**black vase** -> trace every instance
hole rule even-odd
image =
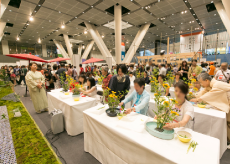
[[[106,114],[110,117],[116,117],[117,115],[120,111],[118,108],[112,108],[114,109],[110,108],[106,110]]]

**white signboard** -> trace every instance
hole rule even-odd
[[[206,58],[202,58],[201,60],[200,58],[200,62],[206,62]]]
[[[190,35],[192,34],[182,35],[180,37],[180,52],[183,53],[191,52],[195,52],[199,51],[202,46],[203,38],[203,37],[202,33],[193,33],[195,34]]]

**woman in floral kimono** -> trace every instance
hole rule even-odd
[[[31,67],[31,71],[28,72],[25,78],[26,78],[26,83],[29,89],[29,92],[35,109],[36,113],[40,113],[43,111],[48,111],[48,105],[47,98],[45,90],[45,79],[41,72],[36,71],[37,69],[37,65],[36,63],[32,63],[30,69]]]
[[[201,73],[198,77],[198,79],[201,84],[205,89],[199,92],[197,97],[189,101],[195,102],[199,102],[203,101],[213,106],[218,110],[220,110],[226,113],[227,117],[227,131],[228,141],[230,141],[230,115],[229,111],[230,107],[230,84],[224,82],[218,81],[210,76],[208,73]]]

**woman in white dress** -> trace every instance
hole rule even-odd
[[[84,90],[80,88],[79,91],[80,91],[84,94],[90,97],[96,98],[97,94],[97,90],[95,84],[95,79],[91,77],[90,76],[87,80],[87,87],[85,87],[85,90]]]
[[[41,72],[36,71],[37,69],[37,65],[34,61],[33,63],[31,63],[30,71],[27,73],[25,79],[26,79],[26,83],[29,89],[30,96],[32,100],[36,113],[40,113],[43,111],[48,111],[48,103],[46,94],[45,89],[45,78],[42,74]]]
[[[162,128],[170,130],[174,128],[182,127],[191,128],[192,130],[193,126],[194,110],[194,109],[193,105],[188,101],[187,102],[186,97],[187,93],[188,95],[189,89],[188,85],[183,82],[180,82],[176,83],[174,87],[175,87],[175,93],[176,99],[178,103],[176,105],[175,103],[175,108],[176,108],[180,109],[179,116],[177,116],[173,123],[169,123]]]

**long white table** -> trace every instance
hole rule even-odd
[[[167,164],[207,164],[219,164],[219,157],[220,143],[218,139],[205,135],[196,132],[192,132],[193,140],[199,143],[194,153],[191,149],[187,155],[187,150],[189,146],[189,143],[184,143],[180,142],[176,136],[171,140],[163,140],[155,137],[149,134],[144,128],[144,124],[137,124],[146,118],[149,122],[149,117],[138,114],[134,115],[135,120],[133,122],[129,122],[122,119],[120,120],[116,117],[108,117],[104,111],[98,113],[98,109],[101,105],[83,111],[84,125],[84,150],[92,155],[98,160],[102,163],[117,164],[135,164],[133,163],[142,164],[160,164],[158,163]],[[123,127],[130,127],[131,124],[140,126],[134,126],[134,130],[122,128]],[[141,125],[143,130],[138,132],[136,131],[135,127],[141,128]]]
[[[47,96],[48,98],[48,105],[49,113],[55,109],[59,109],[62,110],[64,117],[65,124],[65,128],[68,134],[69,135],[73,136],[83,133],[83,111],[96,105],[96,99],[88,97],[82,97],[81,96],[80,101],[74,101],[71,94],[69,95],[64,95],[64,93],[60,93],[61,89],[58,89],[51,92],[48,92]]]
[[[220,140],[220,159],[225,151],[226,151],[227,147],[227,130],[226,117],[226,113],[224,112],[213,109],[208,109],[204,108],[194,107],[194,116],[195,118],[194,131],[207,135],[217,138]],[[151,97],[149,104],[148,116],[152,117],[152,119],[155,115],[153,111],[154,110],[156,111],[157,109],[154,99]]]

